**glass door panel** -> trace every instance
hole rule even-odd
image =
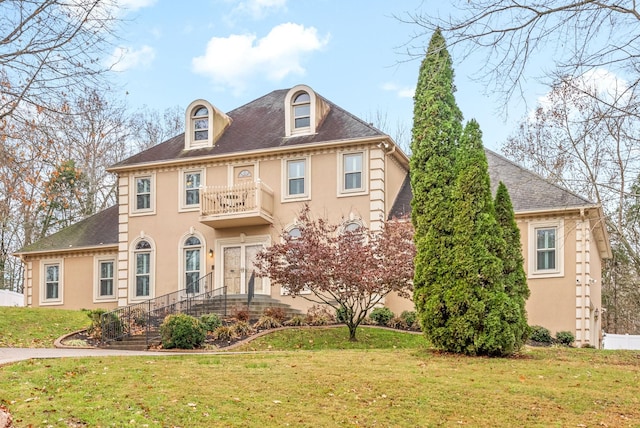
[[[227,286],[227,294],[240,294],[241,292],[240,288],[241,282],[241,248],[239,247],[226,247],[223,251],[223,276],[224,286]]]

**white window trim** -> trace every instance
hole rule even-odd
[[[139,174],[131,176],[130,184],[130,215],[133,216],[154,215],[156,212],[156,176],[155,172],[145,174]],[[144,178],[149,178],[151,187],[150,194],[150,208],[144,209],[137,209],[137,179],[141,179]]]
[[[200,277],[207,275],[207,265],[208,249],[206,241],[203,234],[198,231],[194,230],[182,235],[178,243],[178,289],[183,291],[186,287],[185,278],[184,242],[190,237],[194,236],[199,239],[201,243],[200,266],[201,266],[200,273]],[[214,263],[212,259],[210,263]],[[200,292],[204,292],[204,290],[200,290]]]
[[[213,146],[214,124],[214,117],[216,113],[216,109],[209,102],[199,99],[192,102],[187,108],[185,112],[185,149],[187,150]],[[208,138],[205,140],[195,140],[194,133],[192,115],[194,111],[201,107],[205,107],[208,111]]]
[[[564,277],[564,220],[558,218],[557,220],[535,221],[529,222],[528,233],[528,278],[532,279],[537,278]],[[536,229],[556,228],[556,269],[552,270],[537,270],[536,255],[537,257],[537,244]]]
[[[285,136],[289,137],[301,135],[316,134],[317,112],[317,98],[315,92],[309,87],[305,85],[297,85],[289,90],[285,98]],[[294,98],[301,92],[306,92],[310,98],[310,126],[308,127],[296,129],[293,110],[294,105],[293,104]]]
[[[301,157],[295,157],[282,159],[282,164],[281,168],[282,174],[282,181],[281,202],[285,203],[286,202],[309,200],[311,199],[311,164],[309,156],[305,156]],[[289,188],[288,163],[292,161],[305,161],[305,173],[304,177],[305,193],[293,195],[288,194]]]
[[[47,259],[40,262],[40,305],[45,306],[64,305],[64,259]],[[53,265],[59,265],[58,292],[58,298],[54,299],[46,299],[46,267]]]
[[[205,169],[201,168],[195,168],[191,169],[179,169],[179,189],[180,189],[178,197],[178,212],[191,212],[200,210],[200,203],[190,205],[186,204],[186,182],[185,175],[191,173],[200,173],[200,188],[204,187],[205,179]]]
[[[117,301],[117,285],[118,281],[117,277],[118,267],[117,260],[116,256],[94,256],[94,303],[103,302],[112,302]],[[109,296],[100,296],[100,283],[101,279],[100,274],[100,264],[103,262],[112,262],[114,267],[113,288],[113,294]]]
[[[129,276],[129,302],[139,302],[148,300],[155,297],[155,287],[156,245],[155,241],[147,235],[140,236],[131,242],[129,256],[130,263]],[[135,258],[136,250],[136,245],[143,240],[148,241],[151,246],[150,251],[149,296],[136,296],[136,262]]]
[[[368,171],[369,167],[368,160],[368,150],[355,150],[353,151],[346,151],[338,152],[337,160],[338,164],[338,177],[337,184],[338,182],[337,197],[343,197],[365,195],[368,193]],[[344,157],[353,154],[362,154],[362,171],[361,179],[362,187],[358,189],[345,189],[345,180]]]

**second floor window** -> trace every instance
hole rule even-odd
[[[343,180],[344,186],[344,190],[348,191],[351,190],[360,190],[363,188],[362,181],[362,175],[363,171],[362,167],[363,163],[363,153],[352,153],[343,155],[343,169],[344,175]]]
[[[305,165],[306,163],[304,159],[300,160],[295,160],[287,161],[287,192],[289,196],[296,196],[305,194]]]
[[[138,177],[135,181],[135,187],[136,193],[135,198],[135,206],[136,210],[147,210],[151,209],[151,177]]]
[[[198,172],[186,172],[184,176],[185,196],[185,205],[187,206],[198,205],[200,201],[199,200],[199,190],[201,183],[201,174],[198,170]]]

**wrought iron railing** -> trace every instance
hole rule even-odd
[[[225,286],[212,290],[212,272],[198,280],[198,286],[192,284],[187,288],[138,303],[116,309],[103,314],[101,318],[102,338],[102,343],[106,343],[134,335],[145,334],[147,347],[151,341],[159,336],[159,327],[165,317],[172,314],[181,313],[197,316],[207,313],[216,313],[227,316],[227,291]],[[199,293],[191,292],[186,290],[205,290]]]

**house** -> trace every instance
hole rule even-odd
[[[184,133],[112,166],[109,170],[118,176],[118,204],[16,252],[25,266],[25,305],[74,309],[122,307],[181,290],[196,294],[225,286],[227,295],[247,295],[254,257],[260,249],[273,243],[283,231],[296,234],[296,216],[305,203],[318,215],[343,224],[344,229],[357,226],[379,228],[385,219],[410,212],[411,190],[408,178],[409,160],[390,137],[327,100],[305,85],[272,92],[226,114],[205,100],[196,100],[186,108]],[[520,227],[531,296],[527,305],[530,324],[541,324],[553,331],[573,331],[579,344],[599,345],[601,260],[611,255],[601,207],[550,183],[494,153],[487,150],[493,186],[501,180],[509,187]],[[255,292],[305,312],[309,305],[305,299],[289,297],[265,278],[255,278]],[[384,303],[397,313],[414,307],[411,301],[388,295]]]

